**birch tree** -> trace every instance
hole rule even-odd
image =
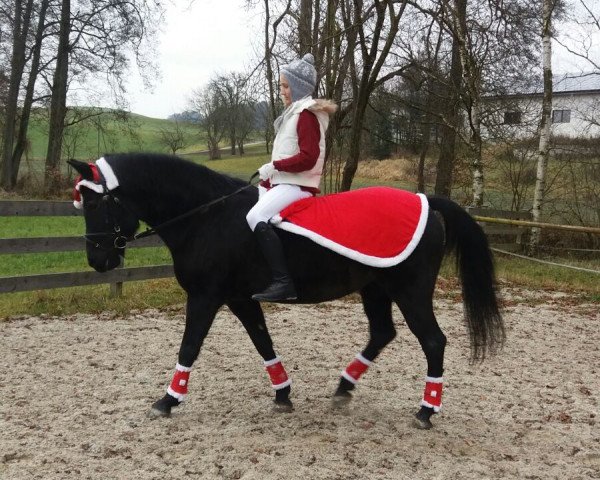
[[[550,148],[551,126],[552,102],[552,22],[555,0],[543,0],[542,9],[542,26],[541,30],[542,48],[543,83],[543,97],[541,119],[539,129],[539,143],[536,180],[532,210],[532,219],[536,222],[541,221],[544,198],[546,179],[546,173]],[[535,254],[540,240],[541,228],[532,228],[529,248],[530,254]]]

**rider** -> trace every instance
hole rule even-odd
[[[329,115],[334,113],[337,108],[332,101],[320,99],[313,99],[311,94],[315,91],[317,75],[312,54],[307,54],[280,68],[280,95],[285,107],[282,113],[274,122],[276,136],[273,143],[272,161],[260,167],[259,200],[249,212],[246,218],[250,227],[254,232],[273,275],[273,281],[263,292],[253,295],[253,299],[261,301],[270,301],[293,300],[297,298],[295,287],[288,271],[281,242],[269,222],[272,217],[295,201],[315,195],[320,192],[319,188],[325,153],[325,134],[329,121]]]

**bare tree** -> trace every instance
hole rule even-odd
[[[161,144],[167,147],[172,154],[176,154],[178,150],[180,150],[186,147],[189,140],[179,121],[175,120],[169,128],[161,128],[159,131],[159,140]]]
[[[313,0],[300,0],[300,8],[298,24],[299,40],[299,55],[301,56],[307,53],[312,53],[313,41],[312,26]]]
[[[350,141],[348,155],[344,166],[340,190],[345,191],[350,189],[357,168],[361,150],[361,143],[365,114],[370,94],[380,85],[400,74],[407,66],[405,65],[396,69],[390,69],[385,75],[380,75],[382,68],[395,40],[399,27],[399,23],[406,6],[406,0],[397,4],[391,0],[374,3],[371,7],[363,8],[363,1],[355,1],[353,7],[346,11],[343,19],[346,28],[354,28],[358,30],[358,40],[361,70],[353,69],[351,75],[354,93],[352,105]]]
[[[59,180],[60,176],[59,165],[63,139],[64,121],[67,110],[66,102],[68,79],[69,56],[70,46],[69,37],[71,29],[71,0],[62,0],[60,15],[58,42],[56,62],[51,90],[50,117],[49,122],[49,138],[45,166],[45,180],[46,190],[53,191],[60,185]]]
[[[40,71],[42,44],[46,31],[46,17],[49,6],[49,0],[42,0],[39,7],[38,16],[38,21],[33,44],[31,51],[31,62],[29,68],[29,75],[25,89],[25,93],[19,121],[19,126],[10,162],[12,163],[12,174],[11,185],[13,188],[16,184],[22,157],[29,147],[29,142],[27,138],[30,117],[34,101],[35,87]]]
[[[207,137],[207,144],[209,156],[211,160],[220,158],[220,143],[225,136],[228,129],[227,123],[228,115],[226,107],[220,102],[221,98],[216,92],[212,85],[207,86],[194,92],[192,99],[192,108],[198,112],[201,118],[200,124]]]
[[[237,127],[236,142],[237,140],[239,154],[244,156],[245,152],[244,145],[248,137],[255,127],[256,109],[256,104],[250,101],[240,106],[238,110]]]
[[[210,82],[210,87],[218,98],[218,103],[224,107],[226,112],[228,132],[231,150],[231,155],[236,155],[236,148],[247,136],[251,128],[252,123],[248,113],[248,109],[252,102],[250,91],[249,75],[234,72],[222,75],[218,75]],[[248,124],[250,120],[250,129]]]
[[[49,132],[49,140],[46,158],[46,185],[48,189],[54,188],[58,174],[61,152],[65,117],[67,112],[66,101],[69,81],[76,77],[83,78],[89,73],[96,74],[103,72],[110,81],[115,95],[120,96],[124,91],[123,76],[129,66],[125,52],[128,48],[134,53],[138,66],[142,69],[150,64],[143,53],[144,41],[151,40],[155,32],[155,25],[161,20],[162,8],[158,2],[146,2],[142,0],[90,0],[86,2],[76,2],[76,9],[71,10],[71,0],[61,0],[57,51],[51,89]]]
[[[34,1],[30,0],[24,2],[16,0],[13,5],[12,20],[12,51],[10,65],[10,73],[8,91],[5,108],[2,136],[3,141],[2,150],[2,164],[0,185],[8,190],[13,187],[14,167],[12,160],[13,147],[16,130],[18,103],[19,92],[26,63],[27,37],[29,35]]]
[[[543,0],[542,20],[541,39],[542,37],[543,90],[544,92],[542,106],[541,118],[539,130],[539,149],[537,167],[536,183],[532,208],[532,219],[539,222],[541,219],[546,183],[546,172],[550,147],[552,103],[552,52],[551,48],[552,36],[552,21],[555,4],[555,0]],[[533,228],[531,234],[529,246],[530,255],[536,253],[540,238],[541,233],[541,229],[537,228]]]

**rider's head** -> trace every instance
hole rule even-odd
[[[314,65],[314,58],[312,54],[308,53],[301,58],[297,59],[286,65],[282,66],[280,71],[282,78],[286,80],[290,90],[291,96],[291,103],[311,95],[314,91],[316,86],[316,80],[317,74]]]

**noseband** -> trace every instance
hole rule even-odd
[[[86,242],[91,244],[96,248],[106,251],[110,251],[111,247],[105,247],[91,238],[92,237],[97,236],[112,237],[113,248],[121,250],[124,250],[129,242],[135,239],[135,236],[129,237],[122,235],[121,228],[114,215],[110,215],[110,204],[107,204],[106,215],[106,224],[112,223],[114,231],[110,232],[87,233],[83,236]],[[107,202],[112,201],[112,204],[119,207],[124,208],[124,207],[119,198],[107,191],[105,186],[103,185],[105,192],[102,199],[103,202]]]

